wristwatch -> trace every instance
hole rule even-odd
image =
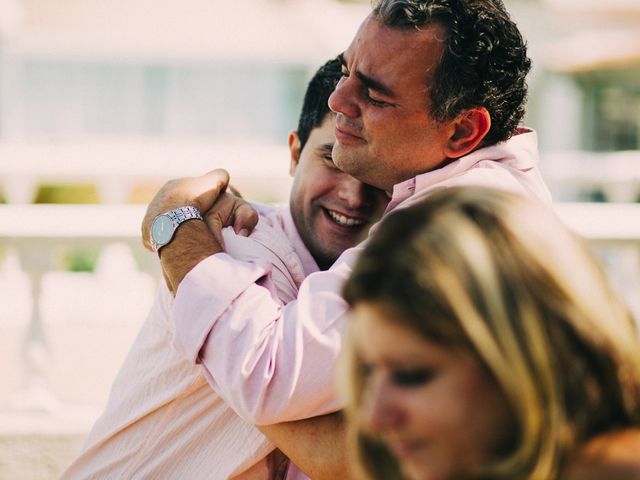
[[[153,220],[150,233],[150,241],[154,252],[158,252],[161,248],[171,242],[176,230],[180,224],[188,220],[195,219],[204,220],[199,211],[194,206],[182,206],[159,215]]]

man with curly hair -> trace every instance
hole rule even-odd
[[[364,182],[387,191],[392,198],[386,213],[415,203],[437,189],[469,185],[484,186],[513,191],[549,203],[551,198],[539,172],[536,133],[520,126],[527,92],[525,78],[531,66],[522,36],[500,0],[378,0],[341,57],[343,75],[328,103],[336,115],[334,162],[339,168]],[[278,428],[280,423],[324,414],[335,410],[334,378],[348,306],[341,297],[341,288],[363,246],[348,249],[329,270],[312,274],[302,283],[297,299],[284,305],[272,297],[270,269],[228,257],[204,222],[186,222],[174,240],[164,248],[160,263],[176,294],[173,315],[176,328],[176,343],[184,354],[202,364],[212,385],[236,412],[249,422],[263,426],[277,446],[294,460],[302,444],[294,428]],[[142,229],[146,242],[152,220],[161,213],[183,205],[195,205],[203,212],[211,210],[214,199],[207,187],[199,190],[189,178],[164,189],[150,204]],[[232,271],[234,276],[221,283],[215,272]],[[327,429],[326,435],[341,435]],[[347,223],[355,219],[339,218]]]
[[[330,98],[329,105],[337,114],[335,157],[339,167],[364,181],[390,191],[398,184],[433,170],[443,171],[455,160],[466,163],[465,156],[512,138],[535,145],[534,135],[517,127],[523,116],[527,90],[525,78],[531,67],[523,38],[500,1],[412,0],[382,0],[364,21],[350,46],[343,54],[343,78]]]

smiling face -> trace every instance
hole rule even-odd
[[[430,25],[419,30],[387,27],[370,15],[363,23],[350,46],[343,54],[343,76],[329,100],[329,106],[336,114],[336,145],[334,149],[334,161],[341,169],[370,184],[390,192],[395,184],[437,167],[447,159],[446,146],[454,131],[448,122],[438,122],[431,116],[428,87],[440,60],[445,34],[439,25]]]
[[[294,178],[290,199],[291,213],[299,234],[320,268],[327,269],[345,249],[355,246],[367,236],[369,228],[380,218],[390,198],[382,191],[366,185],[338,169],[333,163],[332,152],[335,140],[333,115],[327,115],[321,126],[312,130],[304,148],[300,151],[300,142],[295,132],[290,135],[291,164],[290,171]]]
[[[470,354],[439,345],[425,339],[418,333],[398,321],[397,313],[378,303],[359,302],[352,311],[355,354],[365,374],[358,419],[363,430],[380,437],[398,461],[405,475],[410,479],[433,480],[465,479],[473,469],[483,465],[492,458],[492,453],[508,446],[514,421],[504,396],[492,378]]]

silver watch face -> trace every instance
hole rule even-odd
[[[153,241],[157,247],[163,246],[169,242],[173,236],[174,230],[173,222],[169,215],[164,214],[157,217],[154,221],[151,228],[151,237]]]

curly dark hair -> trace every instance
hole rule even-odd
[[[481,145],[487,146],[506,140],[513,134],[524,114],[524,107],[527,96],[527,86],[525,78],[531,67],[531,62],[527,55],[525,41],[500,0],[373,0],[373,15],[386,26],[396,28],[418,28],[434,24],[444,27],[447,33],[441,61],[435,73],[430,90],[432,105],[431,113],[437,121],[451,120],[467,109],[478,107],[485,107],[491,116],[492,126]]]
[[[318,69],[309,82],[305,95],[302,108],[299,119],[297,130],[301,145],[301,149],[304,147],[312,130],[320,126],[329,112],[328,99],[333,92],[337,83],[341,77],[342,64],[338,56],[328,61]]]

